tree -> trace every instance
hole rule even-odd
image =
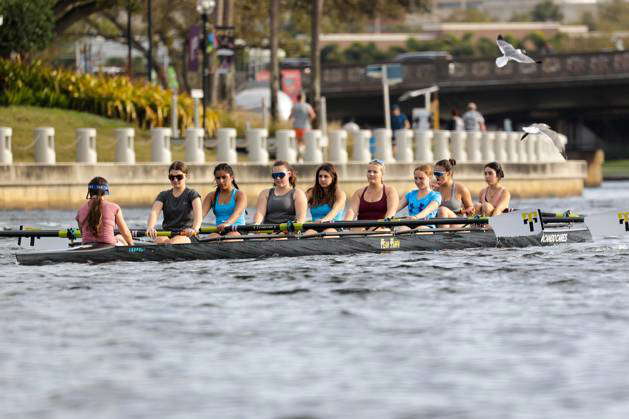
[[[451,13],[447,20],[451,22],[476,22],[480,23],[487,22],[493,22],[494,20],[490,15],[478,9],[461,9]]]
[[[7,57],[14,53],[24,55],[45,48],[53,38],[53,30],[54,24],[52,11],[48,0],[31,0],[27,1],[19,0],[5,0],[0,3],[0,15],[4,15],[4,20],[3,25],[0,29],[0,56]]]
[[[110,10],[122,4],[124,0],[53,0],[53,10],[55,22],[55,34],[61,34],[74,24],[79,22],[92,15],[98,12],[106,10]]]
[[[544,0],[536,5],[531,12],[531,17],[533,21],[550,21],[559,22],[563,20],[563,15],[559,6],[555,4],[552,0]]]

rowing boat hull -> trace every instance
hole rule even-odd
[[[24,265],[37,265],[61,263],[102,263],[116,261],[167,261],[190,260],[235,259],[351,254],[362,253],[379,253],[395,251],[430,251],[452,249],[540,246],[591,241],[590,231],[582,228],[548,230],[534,236],[503,238],[497,239],[492,231],[463,231],[428,234],[413,234],[365,236],[354,236],[338,238],[290,238],[283,240],[271,240],[267,239],[235,241],[204,241],[189,244],[167,245],[140,244],[133,246],[81,246],[65,250],[37,252],[25,252],[16,254],[17,262]]]

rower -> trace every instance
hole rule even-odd
[[[295,169],[291,165],[284,161],[276,161],[273,165],[271,176],[273,180],[273,187],[261,191],[257,198],[256,213],[254,219],[254,224],[266,223],[273,224],[279,224],[289,222],[302,223],[305,221],[307,210],[307,202],[305,193],[296,187],[297,178]]]
[[[152,206],[148,219],[146,234],[159,244],[174,244],[191,243],[191,237],[197,236],[202,220],[202,203],[198,192],[186,186],[189,169],[182,161],[175,161],[169,166],[168,177],[172,185],[171,189],[160,192]],[[163,211],[163,218],[162,229],[167,230],[176,230],[172,237],[157,236],[155,227],[160,211]]]
[[[367,171],[367,177],[368,185],[355,191],[350,200],[350,205],[345,217],[345,220],[380,220],[393,217],[396,214],[399,202],[399,198],[397,190],[392,186],[384,185],[383,178],[385,168],[383,160],[374,159],[368,164]]]
[[[235,179],[233,168],[228,163],[221,163],[214,167],[214,174],[216,185],[216,190],[207,194],[204,198],[202,204],[202,217],[205,218],[211,208],[216,218],[215,223],[220,233],[224,233],[229,226],[236,225],[244,225],[246,221],[244,213],[247,206],[247,198],[245,193],[239,189]],[[240,236],[240,233],[236,231],[230,231],[225,234],[228,236]],[[219,237],[221,234],[214,233],[207,236],[211,238]]]
[[[88,191],[86,197],[89,200],[80,207],[75,218],[78,224],[81,234],[83,244],[100,243],[119,246],[133,246],[134,242],[126,223],[119,205],[110,201],[105,198],[110,192],[107,180],[101,177],[95,177],[88,183]],[[114,235],[114,225],[117,226],[121,234]]]
[[[412,219],[427,219],[434,218],[437,214],[441,201],[441,193],[432,190],[430,184],[433,174],[433,170],[431,164],[424,164],[415,168],[414,173],[414,182],[417,188],[406,193],[401,199],[398,207],[398,211],[408,206],[408,217]],[[401,226],[397,229],[400,231],[409,230],[409,227]],[[430,225],[428,226],[421,226],[418,228],[430,228],[435,226]]]
[[[454,181],[453,176],[456,163],[455,159],[444,159],[439,161],[435,164],[434,173],[436,180],[436,185],[435,190],[441,194],[442,200],[437,216],[441,218],[452,218],[473,213],[474,207],[470,191],[467,187],[460,183]],[[449,227],[444,224],[443,228]]]
[[[306,196],[313,223],[323,223],[333,221],[340,221],[343,219],[346,200],[346,194],[342,191],[338,185],[338,175],[335,166],[329,163],[325,163],[317,168],[315,176],[315,184],[306,191]],[[308,230],[305,234],[312,234],[317,233],[313,230]],[[324,232],[335,232],[335,229],[325,229]]]
[[[484,165],[484,174],[485,180],[488,186],[480,191],[479,201],[475,206],[475,214],[483,216],[495,216],[507,211],[510,203],[510,192],[504,186],[500,185],[500,181],[504,178],[504,172],[501,166],[498,162],[492,162]]]

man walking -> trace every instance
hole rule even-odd
[[[467,107],[468,111],[464,113],[463,118],[464,127],[466,131],[486,131],[485,121],[482,115],[477,111],[477,107],[474,102],[470,102]]]

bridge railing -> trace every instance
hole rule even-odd
[[[441,60],[430,63],[403,63],[403,82],[395,86],[394,90],[405,90],[437,84],[443,87],[455,87],[477,82],[511,83],[521,81],[539,81],[591,80],[603,78],[625,78],[629,76],[629,51],[616,51],[614,52],[602,52],[571,54],[554,54],[541,57],[543,64],[518,64],[510,63],[502,68],[496,67],[494,59],[462,59],[449,62]],[[366,77],[365,66],[331,65],[323,67],[322,76],[322,89],[324,94],[350,92],[378,91],[381,87],[380,81]]]
[[[248,155],[247,162],[268,164],[270,153],[274,153],[277,158],[293,163],[321,163],[328,160],[335,163],[368,162],[373,158],[381,159],[387,162],[405,162],[432,163],[439,160],[453,158],[459,163],[478,163],[496,161],[503,163],[540,163],[565,161],[553,144],[536,135],[529,135],[525,141],[521,141],[522,132],[491,132],[400,130],[393,132],[387,129],[363,130],[330,130],[325,136],[320,130],[311,130],[304,135],[303,144],[298,143],[294,130],[277,130],[275,139],[269,139],[267,129],[249,129],[244,140],[236,139],[236,130],[232,128],[220,128],[215,140],[205,141],[201,129],[188,129],[183,143],[185,160],[190,163],[205,164],[205,148],[215,148],[217,161],[238,163],[237,148],[246,148]],[[20,150],[32,149],[37,164],[56,164],[55,131],[51,126],[35,129],[33,142]],[[76,147],[76,162],[90,164],[97,163],[96,129],[82,128],[77,130],[75,143],[61,147],[65,149]],[[172,159],[171,128],[153,128],[151,132],[151,162],[169,164]],[[134,130],[130,128],[116,129],[115,159],[116,163],[135,164]],[[12,140],[12,128],[0,127],[0,165],[13,165]]]

